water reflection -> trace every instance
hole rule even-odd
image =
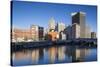
[[[33,50],[32,53],[29,54],[32,54],[32,60],[33,64],[34,64],[38,63],[39,57],[39,50],[37,49],[35,50]]]
[[[80,62],[84,61],[86,56],[90,54],[89,52],[90,50],[86,48],[83,49],[82,47],[81,49],[79,48],[77,49],[73,49],[72,52],[72,62],[77,62],[82,61]]]
[[[58,47],[58,60],[61,61],[65,60],[65,47],[64,46],[62,47]]]
[[[96,48],[82,48],[74,46],[54,46],[45,48],[29,49],[26,49],[21,51],[17,51],[12,53],[12,59],[13,65],[22,65],[37,64],[42,64],[57,63],[62,63],[77,62],[92,61],[96,61],[97,59],[97,52]]]
[[[57,48],[56,47],[52,47],[48,49],[48,51],[49,59],[50,63],[54,63],[57,58]]]

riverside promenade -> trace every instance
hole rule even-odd
[[[59,45],[67,45],[76,46],[74,45],[85,47],[86,46],[93,47],[97,46],[97,39],[72,39],[74,40],[70,39],[72,40],[64,40],[50,41],[46,41],[48,40],[43,41],[31,42],[11,42],[11,46],[12,50],[26,49],[32,48],[36,48],[45,47],[53,46],[56,45],[54,46]]]

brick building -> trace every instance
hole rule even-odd
[[[37,25],[32,25],[30,29],[19,29],[15,28],[17,29],[12,29],[12,42],[17,41],[31,41],[29,40],[34,41],[38,41],[43,39],[44,35],[44,31],[43,27],[35,26]]]

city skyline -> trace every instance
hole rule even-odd
[[[24,29],[22,28],[26,29],[30,27],[31,24],[32,26],[32,24],[41,26],[45,28],[48,28],[48,24],[50,19],[53,17],[56,22],[57,23],[62,22],[66,25],[69,26],[67,25],[71,25],[72,22],[71,13],[76,12],[77,12],[81,11],[86,13],[86,24],[87,24],[91,27],[92,31],[97,32],[97,16],[96,18],[97,14],[96,15],[97,11],[97,7],[95,6],[78,5],[68,4],[61,4],[47,3],[31,2],[25,2],[13,1],[13,6],[12,13],[13,11],[12,15],[13,21],[12,19],[12,24],[14,28],[20,28]],[[28,10],[30,11],[27,11]]]
[[[16,0],[12,1],[11,2],[11,44],[11,66],[17,66],[34,65],[51,64],[70,63],[82,62],[97,61],[97,49],[98,45],[97,40],[98,40],[97,33],[97,6],[95,5],[80,5],[59,3],[55,3],[37,2],[19,1],[14,1]]]

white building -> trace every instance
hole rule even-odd
[[[61,22],[62,23],[58,23],[57,26],[57,31],[59,32],[64,31],[65,27],[65,24]]]
[[[31,27],[31,31],[32,35],[31,33],[33,41],[37,41],[38,39],[38,26],[36,25],[32,25]]]
[[[72,25],[72,37],[73,39],[80,38],[80,25],[76,23],[75,23],[73,24]]]
[[[64,32],[60,32],[60,40],[66,40],[66,34]]]
[[[51,18],[49,22],[48,28],[49,26],[49,31],[52,29],[56,30],[55,29],[56,24],[54,18]]]
[[[42,40],[44,35],[44,28],[36,25],[32,25],[31,28],[31,35],[33,40],[36,41]]]
[[[87,24],[86,29],[86,38],[91,38],[91,30],[89,26]]]

